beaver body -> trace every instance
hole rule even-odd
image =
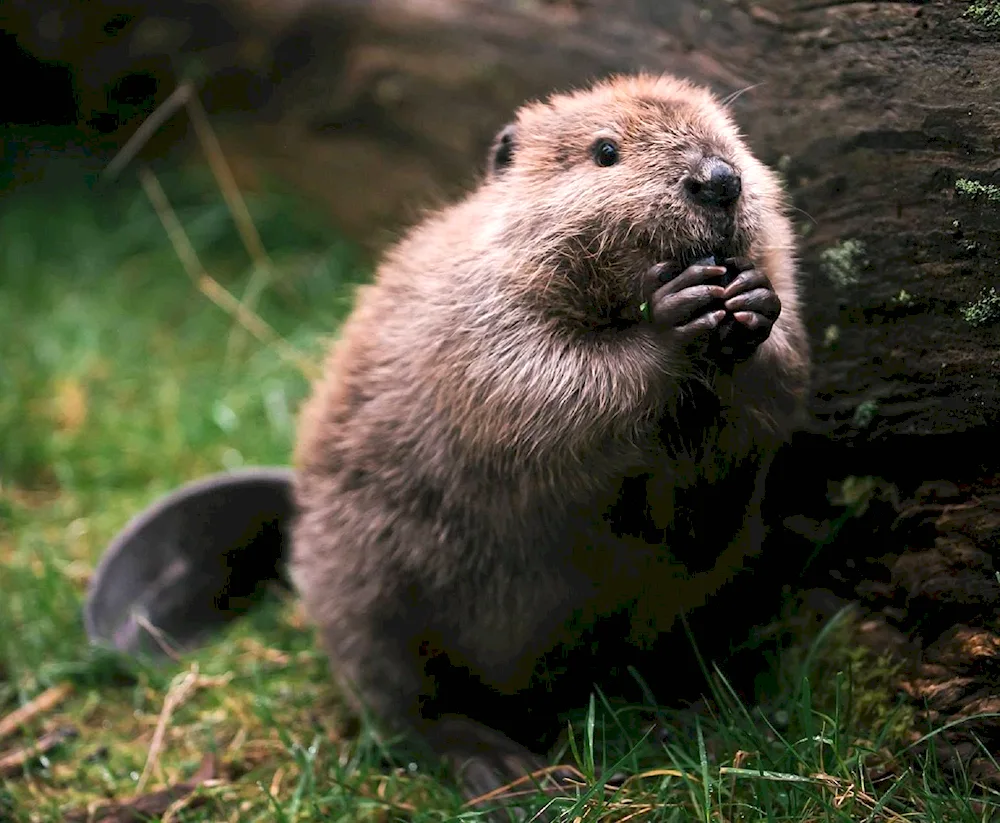
[[[526,736],[501,721],[525,694],[591,684],[586,666],[552,675],[595,631],[626,657],[675,627],[677,617],[718,589],[760,545],[758,510],[769,458],[794,428],[808,382],[809,358],[799,307],[792,231],[780,182],[749,151],[727,113],[708,92],[674,78],[641,76],[612,80],[525,106],[494,143],[486,176],[466,198],[426,218],[385,254],[372,284],[363,288],[301,417],[295,464],[291,574],[347,694],[387,730],[410,732],[462,768],[468,793],[480,793],[538,763]],[[726,268],[699,263],[711,255]]]

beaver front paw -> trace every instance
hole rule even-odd
[[[648,319],[665,330],[680,343],[688,343],[716,329],[727,313],[720,307],[726,291],[719,281],[726,271],[725,267],[705,263],[711,261],[697,261],[675,276],[671,276],[670,263],[658,263],[649,269],[643,283],[644,313]]]
[[[738,362],[748,359],[769,336],[774,324],[781,312],[781,302],[768,277],[751,262],[740,258],[730,258],[725,261],[730,282],[725,286],[722,298],[727,316],[726,321],[720,325],[713,347],[716,355],[721,359]]]

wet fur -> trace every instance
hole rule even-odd
[[[630,647],[645,648],[733,575],[759,544],[757,512],[767,461],[796,423],[808,378],[808,352],[799,312],[792,228],[780,183],[749,151],[725,109],[705,91],[672,77],[622,77],[520,109],[501,158],[466,198],[428,217],[385,255],[372,284],[362,290],[301,419],[296,464],[292,575],[330,655],[332,669],[359,708],[368,708],[388,730],[409,730],[432,740],[438,711],[488,715],[487,699],[512,700],[532,686],[535,666],[556,649],[572,649],[596,626],[613,624]],[[658,260],[676,260],[678,269],[722,245],[729,254],[748,256],[768,275],[783,305],[770,336],[750,360],[728,371],[672,348],[638,315],[640,275]],[[679,182],[701,152],[722,156],[742,174],[743,191],[734,228],[689,204]],[[591,144],[604,134],[619,140],[622,162],[606,169],[592,162]],[[483,699],[464,702],[455,681],[478,683]]]

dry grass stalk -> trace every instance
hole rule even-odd
[[[145,765],[136,786],[136,794],[141,793],[153,769],[159,767],[159,759],[168,726],[173,713],[197,688],[225,685],[231,680],[231,674],[215,677],[201,676],[197,664],[193,664],[190,670],[175,678],[167,693],[150,746]]]
[[[254,224],[245,201],[239,189],[231,169],[226,160],[219,141],[208,121],[207,115],[197,95],[193,94],[187,97],[185,101],[190,119],[203,152],[228,207],[246,250],[255,263],[268,272],[272,271],[272,264]]]
[[[178,86],[141,124],[112,159],[101,176],[101,182],[112,182],[137,155],[150,139],[157,129],[165,123],[195,95],[195,87],[191,81],[185,81]]]
[[[192,94],[186,98],[186,107],[198,141],[210,169],[222,194],[244,246],[253,263],[253,271],[241,301],[246,310],[254,312],[258,299],[268,284],[277,282],[272,261],[265,248],[216,134],[210,124],[206,113],[197,94]],[[238,325],[230,336],[227,347],[227,359],[231,357],[237,344],[235,332],[239,329]]]
[[[133,617],[139,625],[150,634],[166,655],[176,662],[180,662],[181,658],[177,651],[168,641],[162,631],[151,623],[144,615],[137,614]]]
[[[465,805],[471,807],[499,798],[511,798],[526,795],[535,794],[537,790],[534,784],[556,772],[572,773],[573,777],[582,784],[586,784],[586,779],[582,772],[574,767],[567,765],[556,765],[537,770],[487,793],[467,801]],[[516,787],[526,786],[530,784],[530,789],[514,791]]]
[[[295,365],[309,380],[318,377],[319,371],[318,367],[292,346],[258,315],[251,311],[205,271],[188,237],[154,173],[145,166],[139,169],[139,179],[147,196],[150,200],[185,270],[198,289],[221,308],[235,318],[262,343],[274,346],[279,355]]]
[[[152,172],[146,168],[139,168],[139,178],[170,236],[176,252],[201,291],[234,318],[241,327],[263,342],[272,343],[282,351],[282,356],[293,361],[308,377],[317,373],[311,363],[303,367],[303,357],[277,335],[254,311],[258,298],[268,284],[275,281],[273,263],[268,255],[216,135],[210,125],[193,81],[185,80],[143,122],[110,162],[102,175],[102,181],[113,181],[138,154],[156,131],[182,108],[186,108],[199,143],[232,217],[243,244],[253,262],[253,273],[241,300],[237,299],[205,273]],[[236,339],[231,333],[227,348],[230,356],[234,350]]]
[[[43,692],[28,703],[0,719],[0,740],[12,735],[37,716],[50,710],[65,700],[74,691],[71,683],[65,682],[52,687]]]
[[[21,773],[29,762],[51,751],[65,741],[77,736],[78,732],[75,728],[66,726],[57,728],[44,734],[31,744],[10,753],[0,756],[0,777],[5,778],[12,777]]]

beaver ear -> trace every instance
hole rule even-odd
[[[516,144],[516,124],[510,123],[498,132],[491,146],[488,164],[488,172],[490,176],[495,176],[501,173],[513,160]]]

